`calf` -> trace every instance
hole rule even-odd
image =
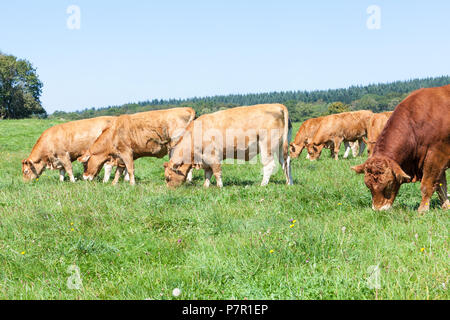
[[[368,153],[369,157],[371,156],[375,145],[377,140],[388,120],[393,113],[392,111],[386,112],[374,114],[369,122],[367,133],[367,138],[362,138],[367,146]]]
[[[131,115],[122,115],[115,120],[111,127],[104,131],[101,135],[83,156],[77,159],[84,164],[86,168],[83,178],[86,180],[92,181],[99,172],[104,163],[108,161],[113,161],[119,166],[113,184],[116,184],[121,172],[125,167],[128,172],[131,186],[135,184],[134,167],[134,160],[143,157],[154,157],[161,158],[168,154],[178,142],[184,132],[186,127],[192,122],[195,117],[195,111],[191,108],[175,108],[177,109],[162,110],[139,113]]]
[[[290,122],[287,108],[279,104],[268,104],[244,107],[239,107],[201,116],[190,125],[181,141],[176,147],[169,163],[165,163],[165,176],[168,187],[178,187],[186,180],[187,174],[192,167],[202,167],[205,171],[205,187],[209,187],[212,174],[216,178],[217,186],[222,187],[221,161],[225,159],[236,159],[250,161],[259,153],[264,167],[264,174],[261,186],[267,185],[275,167],[274,152],[278,153],[278,159],[283,168],[287,184],[292,184],[290,164],[290,158],[288,154],[289,142],[292,128]]]
[[[373,114],[371,111],[366,110],[349,112],[331,115],[327,116],[322,120],[320,125],[310,143],[306,144],[311,161],[319,158],[322,151],[325,146],[331,144],[334,146],[334,152],[335,160],[338,160],[338,155],[340,148],[342,142],[350,142],[359,141],[360,149],[359,155],[363,154],[364,148],[362,138],[367,135],[367,129],[369,121]]]
[[[450,101],[450,84],[444,87],[423,89],[414,92],[398,105],[379,136],[371,157],[363,164],[352,168],[356,173],[365,174],[365,183],[372,193],[372,206],[374,210],[387,210],[391,207],[398,193],[401,184],[412,182],[421,181],[422,200],[419,208],[420,212],[429,211],[431,195],[436,191],[442,204],[442,209],[449,209],[450,205],[447,193],[446,171],[450,163]]]
[[[90,146],[113,122],[116,117],[98,117],[98,118],[75,121],[57,125],[44,131],[33,148],[30,155],[27,159],[22,161],[23,180],[28,181],[38,178],[46,168],[60,171],[60,179],[62,182],[67,171],[71,181],[75,182],[71,163],[88,150]],[[112,164],[107,164],[104,171],[111,170]]]

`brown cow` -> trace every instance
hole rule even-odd
[[[267,185],[276,165],[273,153],[278,153],[278,159],[284,170],[287,184],[292,185],[292,179],[290,169],[290,158],[288,153],[290,136],[292,127],[289,120],[288,109],[282,104],[267,104],[244,107],[239,107],[201,116],[189,126],[186,133],[175,149],[169,163],[165,163],[165,174],[167,185],[171,187],[179,187],[186,179],[187,174],[192,167],[202,167],[205,171],[205,187],[209,187],[211,178],[214,173],[218,187],[222,187],[221,161],[225,159],[235,159],[249,161],[255,158],[257,154],[261,154],[261,160],[264,167],[264,173],[261,186]]]
[[[362,111],[348,112],[326,116],[322,121],[313,139],[307,145],[308,152],[311,160],[318,160],[323,149],[327,144],[334,144],[334,150],[335,160],[338,160],[338,155],[340,148],[342,142],[351,142],[358,141],[360,146],[360,156],[364,150],[362,138],[367,135],[367,129],[369,121],[373,114],[371,111],[363,110]]]
[[[377,113],[373,115],[369,123],[367,134],[367,139],[363,138],[365,144],[367,145],[368,155],[370,157],[377,140],[388,120],[393,112],[391,111],[389,112]]]
[[[71,181],[75,183],[75,179],[73,175],[72,164],[77,158],[87,151],[90,146],[113,122],[116,117],[98,117],[98,118],[75,121],[57,125],[50,128],[44,131],[33,148],[30,155],[27,159],[22,161],[22,167],[23,179],[26,181],[37,179],[43,172],[46,168],[60,171],[60,179],[62,182],[67,171]],[[105,170],[111,170],[111,165],[105,168]]]
[[[312,139],[316,133],[319,127],[322,120],[327,117],[310,118],[304,122],[299,129],[294,140],[290,145],[290,158],[294,159],[299,157],[303,150]],[[348,157],[350,151],[351,149],[354,157],[358,154],[358,147],[360,147],[357,141],[349,143],[350,142],[344,141],[346,152],[345,150],[344,158]],[[334,143],[328,143],[323,147],[330,149],[332,158],[336,157],[335,156],[334,151]],[[310,159],[309,154],[308,153],[306,159]]]
[[[303,123],[300,127],[293,142],[290,145],[290,157],[293,159],[298,158],[307,144],[314,136],[316,132],[319,127],[321,122],[324,117],[320,117],[316,118],[312,118],[305,121]],[[306,156],[309,158],[309,155]]]
[[[109,129],[105,130],[102,134],[89,149],[85,154],[77,160],[85,164],[86,168],[83,178],[86,180],[92,181],[99,172],[103,164],[107,161],[113,160],[119,166],[113,184],[116,184],[123,168],[126,167],[129,175],[131,185],[135,185],[134,166],[134,160],[143,157],[153,157],[162,158],[170,152],[184,133],[185,129],[195,118],[195,111],[191,108],[175,108],[175,109],[151,111],[129,115],[123,115],[118,117]]]
[[[450,163],[450,84],[444,87],[423,89],[414,92],[398,105],[384,128],[376,143],[372,156],[363,164],[352,168],[356,173],[365,173],[365,183],[372,193],[372,204],[374,210],[388,210],[392,205],[402,183],[421,181],[422,200],[419,208],[420,212],[429,210],[431,196],[436,190],[444,209],[449,209],[450,205],[448,198],[445,172]]]

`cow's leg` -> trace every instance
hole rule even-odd
[[[360,152],[360,142],[361,141],[357,140],[353,142],[351,142],[349,143],[352,153],[352,155],[355,159],[358,155],[359,150]]]
[[[132,152],[126,152],[122,153],[121,154],[121,158],[123,162],[125,165],[127,171],[128,171],[130,179],[130,185],[134,186],[135,185],[134,166],[134,161],[133,157]]]
[[[187,178],[187,182],[191,183],[193,179],[193,168],[192,168],[188,171]]]
[[[272,175],[276,165],[274,157],[275,151],[279,152],[276,148],[272,148],[272,146],[270,142],[270,140],[260,140],[259,143],[259,148],[261,156],[261,161],[263,165],[263,178],[261,184],[261,186],[266,186],[269,182],[271,175]]]
[[[205,178],[204,187],[207,188],[210,186],[210,181],[213,174],[213,170],[209,167],[205,167],[207,168],[204,168]]]
[[[284,153],[284,152],[282,144],[280,144],[279,153],[279,162],[283,169],[286,179],[287,186],[288,185],[293,185],[293,181],[291,171],[291,164],[290,166],[291,159],[289,154],[288,152],[287,156],[285,160]]]
[[[61,183],[62,182],[63,182],[65,178],[65,173],[67,172],[63,169],[60,169],[60,178],[59,178]]]
[[[118,166],[116,169],[114,180],[113,179],[112,185],[117,185],[118,181],[119,183],[120,178],[122,175],[124,171],[125,170],[127,170],[124,167]]]
[[[439,185],[437,187],[437,191],[440,201],[441,201],[442,209],[450,209],[450,202],[448,198],[447,188],[447,184],[446,175],[445,171],[444,171],[439,181]]]
[[[113,166],[111,163],[105,163],[104,168],[104,176],[103,183],[107,183],[109,181],[111,174]]]
[[[334,159],[337,160],[338,160],[339,151],[340,151],[341,144],[343,140],[342,138],[336,138],[333,140],[334,146]]]
[[[273,158],[274,157],[270,157],[264,165],[263,170],[263,179],[261,183],[261,186],[265,186],[268,185],[270,178],[276,166],[275,161]]]
[[[130,177],[128,172],[126,168],[123,169],[125,170],[121,170],[124,172],[124,181],[128,182],[130,181]]]
[[[334,159],[335,158],[335,154],[334,145],[333,141],[332,141],[325,143],[325,144],[323,148],[328,148],[330,151],[330,157]],[[320,158],[320,155],[319,156]]]
[[[344,143],[345,150],[344,157],[342,158],[347,159],[349,155],[351,150],[353,151],[352,146],[351,148],[350,142],[346,141]],[[355,157],[354,153],[353,154]]]
[[[75,178],[73,174],[72,163],[68,154],[63,156],[58,156],[59,159],[61,164],[62,164],[63,168],[67,173],[69,176],[71,182],[75,182]]]
[[[221,175],[222,175],[221,165],[219,164],[214,164],[211,169],[216,179],[217,186],[220,188],[224,187],[223,186]]]
[[[359,151],[358,156],[362,156],[363,152],[364,153],[366,146],[366,144],[365,144],[363,139],[361,137],[359,140],[358,138]]]
[[[430,201],[433,194],[436,190],[439,195],[439,188],[442,180],[445,179],[445,167],[447,164],[447,155],[442,153],[442,151],[436,149],[432,150],[431,149],[428,151],[428,155],[425,161],[423,169],[423,175],[421,185],[422,200],[418,210],[420,212],[425,212],[429,210],[430,206]],[[444,175],[444,178],[441,176]]]
[[[335,155],[334,146],[330,145],[329,147],[330,151],[330,155],[333,160],[335,157]]]

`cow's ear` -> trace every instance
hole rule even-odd
[[[408,183],[412,181],[411,177],[404,172],[399,165],[395,161],[391,161],[391,164],[392,170],[396,178],[399,183]]]
[[[169,164],[170,163],[166,162],[164,164],[164,168],[168,168]]]
[[[295,145],[296,144],[292,143],[290,145],[290,151],[293,153],[295,153],[296,149]]]
[[[26,160],[22,160],[22,165],[23,165],[27,164],[27,160],[25,159]]]
[[[82,155],[84,156],[80,156],[77,160],[78,161],[81,163],[85,163],[88,162],[89,158],[90,160],[90,155]]]
[[[365,165],[365,163],[357,166],[352,167],[351,169],[357,173],[357,174],[361,174],[364,173]]]

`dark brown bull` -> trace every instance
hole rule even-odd
[[[372,193],[373,205],[374,210],[388,210],[392,205],[402,183],[421,181],[422,200],[418,212],[428,211],[430,207],[430,200],[433,193],[437,192],[444,209],[449,209],[450,205],[447,193],[446,171],[450,163],[450,85],[446,86],[437,88],[421,89],[412,93],[397,107],[384,128],[376,143],[372,156],[363,164],[352,168],[356,173],[365,173],[365,183]]]

